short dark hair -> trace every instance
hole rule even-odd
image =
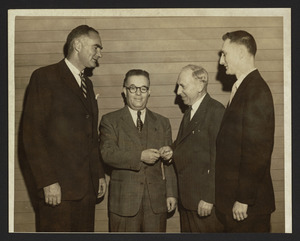
[[[132,69],[128,71],[125,76],[123,83],[123,87],[127,86],[126,85],[126,83],[129,77],[134,76],[144,76],[148,79],[149,83],[150,86],[150,77],[148,72],[144,70],[140,69]]]
[[[77,38],[84,35],[89,35],[90,32],[94,32],[98,34],[99,34],[99,32],[93,28],[87,25],[81,25],[75,28],[68,34],[66,42],[64,48],[64,53],[65,57],[69,55],[68,54],[72,52],[73,48],[73,41]]]
[[[243,45],[247,48],[248,52],[254,56],[255,56],[257,49],[257,47],[256,42],[254,38],[251,34],[247,32],[242,30],[237,30],[239,31],[228,32],[222,36],[222,38],[225,42],[226,39],[228,39],[233,43],[240,44],[238,45]]]

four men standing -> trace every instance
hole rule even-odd
[[[126,106],[119,110],[102,116],[100,127],[100,144],[97,129],[98,109],[91,81],[83,73],[84,68],[95,68],[101,55],[102,44],[98,31],[83,24],[71,31],[67,39],[67,57],[59,63],[36,70],[32,75],[25,104],[23,118],[23,139],[26,152],[41,198],[39,209],[41,231],[93,231],[96,198],[104,195],[106,187],[103,168],[100,161],[99,148],[104,162],[112,168],[109,195],[109,224],[111,232],[166,232],[167,212],[173,211],[177,205],[177,184],[179,192],[179,204],[181,232],[268,232],[270,227],[270,214],[275,210],[274,195],[270,173],[270,164],[274,138],[274,110],[271,92],[254,65],[256,46],[254,38],[244,30],[225,34],[220,64],[225,66],[227,74],[236,75],[238,80],[234,84],[229,104],[224,115],[224,106],[207,94],[208,74],[204,68],[194,65],[185,66],[180,73],[177,82],[178,88],[177,93],[189,108],[184,114],[176,140],[172,143],[171,127],[168,119],[146,108],[150,92],[150,78],[148,72],[138,69],[128,71],[123,82],[123,92],[126,99]]]

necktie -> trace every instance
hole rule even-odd
[[[232,87],[232,89],[229,101],[228,105],[230,105],[231,102],[237,90],[237,83],[236,81]]]
[[[87,97],[87,89],[86,80],[83,73],[82,72],[78,75],[80,75],[81,81],[81,89],[83,94],[86,99]]]
[[[184,115],[184,121],[183,119],[184,123],[182,124],[184,124],[184,128],[186,128],[186,127],[190,121],[191,117],[191,112],[192,108],[190,105],[189,107],[186,111]]]
[[[143,125],[143,123],[141,119],[141,112],[139,109],[137,112],[137,126],[139,133],[141,133]]]

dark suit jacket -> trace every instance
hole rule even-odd
[[[152,210],[156,213],[166,212],[166,197],[177,197],[177,191],[176,176],[172,165],[164,165],[165,176],[166,180],[163,180],[160,160],[153,165],[147,165],[141,161],[141,154],[143,150],[151,148],[159,148],[166,145],[170,145],[171,141],[171,127],[168,119],[147,109],[144,126],[147,130],[148,134],[145,142],[143,144],[131,115],[127,106],[121,109],[103,116],[100,125],[100,146],[101,152],[104,162],[113,168],[111,173],[109,195],[109,211],[122,216],[133,216],[138,212],[143,197],[144,185],[148,185],[150,199]]]
[[[248,75],[243,81],[237,91],[230,105],[225,112],[217,139],[216,179],[216,206],[219,211],[225,214],[232,215],[232,208],[235,200],[249,205],[248,214],[268,214],[275,210],[274,195],[270,172],[271,156],[273,148],[274,138],[274,110],[272,96],[269,88],[256,69]]]
[[[177,138],[172,147],[174,151],[174,156],[173,154],[177,174],[179,189],[179,199],[184,208],[191,210],[197,210],[199,201],[203,200],[210,203],[214,203],[215,189],[215,168],[216,138],[223,115],[224,111],[224,106],[217,101],[211,98],[208,93],[204,98],[198,109],[186,128],[183,128],[183,120],[181,123]]]
[[[88,185],[92,177],[96,193],[98,189],[99,177],[105,177],[100,160],[97,129],[98,111],[97,103],[91,81],[87,78],[88,98],[85,99],[73,75],[63,60],[58,63],[35,70],[31,77],[27,92],[23,114],[23,140],[27,158],[32,170],[38,189],[42,189],[44,187],[57,182],[61,185],[63,200],[73,200],[80,199],[85,195],[88,190]]]

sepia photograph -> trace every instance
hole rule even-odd
[[[167,9],[8,9],[8,135],[9,141],[8,168],[9,233],[71,233],[75,232],[100,234],[161,233],[180,235],[184,233],[293,233],[292,198],[291,53],[291,9],[285,8]]]

